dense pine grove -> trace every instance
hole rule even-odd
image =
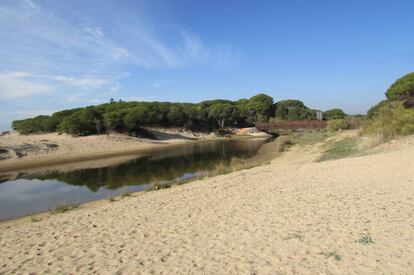
[[[204,131],[212,131],[228,127],[243,127],[252,126],[257,122],[263,122],[271,120],[293,120],[316,119],[316,110],[309,109],[300,100],[285,100],[274,103],[272,97],[264,94],[258,94],[248,99],[242,99],[237,101],[221,100],[211,100],[198,103],[142,102],[128,102],[112,100],[108,103],[95,106],[65,110],[54,113],[50,116],[42,115],[27,119],[12,121],[12,128],[22,134],[57,132],[83,136],[113,132],[127,133],[133,135],[140,135],[146,131],[142,127],[150,126],[171,127],[182,127],[193,130]],[[328,119],[336,119],[345,117],[344,112],[338,108],[325,112]]]

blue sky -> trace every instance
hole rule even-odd
[[[299,99],[311,108],[326,109],[339,107],[350,113],[364,113],[372,105],[384,98],[384,92],[395,79],[413,70],[414,52],[414,16],[414,1],[352,0],[233,1],[147,0],[143,1],[91,0],[67,1],[45,0],[1,0],[0,8],[0,130],[9,129],[11,120],[41,114],[49,114],[62,109],[104,103],[110,99],[196,102],[207,99],[220,98],[232,99],[247,98],[264,91],[276,100],[292,98]]]

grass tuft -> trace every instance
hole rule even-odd
[[[324,252],[320,253],[326,257],[327,258],[331,258],[332,256],[335,260],[339,261],[343,258],[335,252],[330,252],[322,253]]]
[[[39,217],[31,216],[31,221],[34,222],[40,222],[42,219]]]
[[[121,194],[121,198],[130,197],[132,197],[132,192],[127,191],[125,192],[124,192]]]
[[[111,202],[115,202],[116,200],[117,199],[113,196],[109,196],[111,197],[108,197],[108,200]]]
[[[372,237],[368,235],[362,235],[364,236],[360,236],[362,237],[354,242],[356,242],[363,245],[369,245],[375,243]]]
[[[63,213],[77,208],[80,206],[77,204],[60,204],[55,207],[55,209],[51,210],[50,213],[53,214],[58,214]]]

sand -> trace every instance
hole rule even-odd
[[[114,156],[122,156],[128,154],[134,154],[140,151],[154,149],[164,146],[176,145],[193,141],[185,135],[173,134],[164,134],[162,140],[154,140],[132,137],[125,135],[119,134],[79,137],[75,137],[65,134],[59,135],[55,133],[28,135],[20,135],[15,132],[0,136],[0,148],[7,149],[7,153],[0,154],[0,172],[41,166],[55,164],[65,164],[69,162],[94,159],[103,158]]]
[[[321,150],[316,146],[302,148],[296,147],[268,165],[253,168],[152,192],[135,194],[115,202],[104,200],[88,204],[64,214],[52,215],[46,213],[38,216],[42,221],[34,222],[28,217],[0,223],[0,274],[30,273],[39,274],[219,274],[414,274],[414,147],[407,142],[390,150],[371,155],[325,162],[314,162]]]

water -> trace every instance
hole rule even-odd
[[[265,141],[264,139],[250,139],[248,140],[230,140],[208,141],[198,143],[186,144],[170,148],[162,148],[145,154],[120,157],[102,160],[90,161],[37,169],[23,173],[0,176],[0,220],[4,220],[49,210],[60,204],[77,204],[117,195],[127,192],[134,192],[149,189],[151,182],[157,181],[164,184],[192,178],[213,169],[219,161],[229,162],[233,158],[249,158],[256,154]]]

